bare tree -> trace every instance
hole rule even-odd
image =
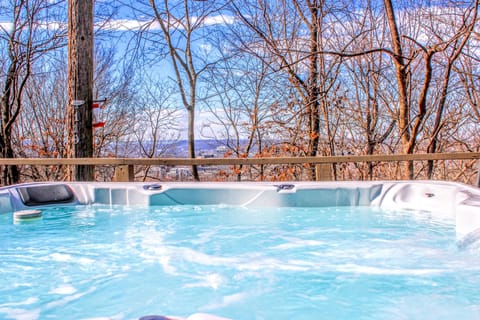
[[[419,103],[419,110],[413,130],[410,126],[410,105],[408,99],[408,62],[404,54],[404,49],[402,45],[400,31],[398,27],[392,0],[384,0],[385,10],[390,32],[392,48],[392,55],[395,66],[396,74],[398,101],[398,129],[400,133],[404,153],[412,153],[415,146],[418,131],[426,113],[425,106],[425,100]],[[426,67],[429,72],[426,79],[427,90],[431,77],[431,52],[426,55]],[[413,162],[407,162],[407,166],[408,178],[413,179]],[[424,94],[424,99],[427,97]]]
[[[194,159],[196,155],[195,144],[195,118],[198,101],[199,78],[209,65],[214,63],[215,57],[209,56],[202,56],[200,48],[203,40],[203,36],[210,25],[215,24],[215,18],[222,18],[218,14],[221,10],[215,2],[184,0],[169,1],[165,0],[149,0],[148,3],[135,1],[127,4],[134,14],[138,14],[145,23],[138,34],[138,40],[135,44],[135,60],[147,61],[151,66],[159,62],[165,63],[164,58],[169,58],[171,69],[164,73],[166,77],[173,78],[178,90],[178,98],[187,113],[187,132],[189,157]],[[192,173],[194,180],[199,180],[197,165],[192,165]]]
[[[173,88],[168,86],[166,83],[149,81],[144,84],[142,88],[143,93],[136,102],[134,113],[135,124],[133,130],[134,135],[140,148],[140,156],[150,158],[159,157],[166,154],[175,144],[179,140],[180,130],[178,126],[181,116],[179,108],[172,102]],[[146,181],[152,168],[148,166],[144,169],[143,174],[142,181]]]
[[[342,60],[342,55],[325,55],[325,51],[335,52],[336,48],[331,48],[330,44],[324,34],[331,33],[336,24],[331,21],[335,20],[335,12],[343,10],[342,6],[318,0],[298,1],[268,1],[258,0],[256,1],[232,2],[232,7],[238,18],[257,38],[245,40],[243,49],[263,60],[261,53],[265,50],[270,53],[272,63],[268,62],[273,71],[285,73],[301,102],[302,108],[301,115],[305,118],[301,123],[306,125],[306,130],[303,136],[306,142],[305,146],[301,148],[306,156],[325,155],[335,155],[335,146],[334,141],[336,120],[331,118],[330,102],[336,100],[335,95],[338,77]],[[320,141],[326,141],[326,148],[319,149]]]
[[[32,65],[34,61],[46,53],[65,44],[64,32],[57,28],[49,28],[44,19],[46,17],[57,13],[59,3],[43,0],[26,1],[22,0],[13,0],[9,2],[1,2],[6,6],[0,9],[4,12],[10,12],[11,23],[9,28],[0,27],[0,40],[4,62],[2,72],[2,87],[0,93],[0,110],[1,114],[0,129],[0,155],[5,158],[11,158],[15,157],[12,141],[13,128],[22,108],[25,88],[32,73]],[[3,184],[11,184],[19,181],[19,172],[17,166],[4,166],[1,180]]]
[[[427,149],[427,153],[436,153],[440,144],[440,132],[444,126],[444,115],[451,89],[451,84],[455,65],[458,59],[462,54],[471,37],[477,23],[479,1],[477,0],[472,7],[457,12],[455,8],[450,11],[450,18],[445,21],[441,18],[432,22],[433,26],[436,30],[440,29],[444,29],[448,36],[447,41],[443,40],[446,36],[438,35],[439,44],[437,45],[439,54],[439,60],[437,64],[439,69],[438,76],[441,80],[440,89],[438,95],[438,99],[436,99],[434,121],[430,129],[429,143]],[[434,170],[434,161],[428,161],[428,176],[431,180]],[[422,50],[427,50],[423,46]],[[450,29],[448,28],[453,25]]]
[[[441,97],[436,108],[436,113],[428,149],[429,152],[435,152],[438,140],[438,130],[440,130],[442,117],[449,86],[452,65],[460,54],[465,44],[468,40],[477,20],[478,1],[476,1],[462,13],[463,19],[446,23],[444,27],[453,23],[455,31],[449,33],[445,33],[433,28],[430,33],[420,25],[419,21],[434,23],[431,17],[435,15],[435,10],[442,10],[428,4],[418,4],[410,11],[410,15],[404,15],[401,23],[396,15],[396,11],[391,0],[384,0],[385,12],[389,27],[391,42],[391,55],[395,65],[398,101],[398,130],[401,138],[403,153],[409,154],[414,152],[418,144],[419,137],[423,130],[430,111],[429,97],[431,96],[432,80],[433,73],[436,70],[434,56],[441,52],[447,52],[447,65],[443,72],[443,85],[441,85]],[[406,178],[414,179],[414,171],[413,162],[406,162],[407,166],[404,173]],[[457,8],[451,6],[444,9],[452,15]],[[416,23],[417,31],[406,30],[412,26],[412,21]],[[419,33],[427,38],[427,43],[423,44],[419,37]],[[429,176],[433,170],[433,163],[429,163]],[[420,76],[422,80],[415,82]],[[443,12],[437,13],[440,17]],[[422,14],[423,10],[427,14]]]
[[[363,152],[369,155],[375,154],[391,135],[395,126],[396,118],[394,113],[390,112],[388,107],[389,103],[385,94],[388,90],[388,71],[389,58],[381,51],[375,52],[374,49],[384,47],[387,39],[386,34],[387,30],[385,21],[382,15],[378,14],[372,4],[368,0],[363,10],[354,15],[350,15],[350,19],[344,23],[344,30],[351,39],[355,39],[359,33],[361,37],[352,43],[349,49],[358,52],[372,52],[368,54],[355,55],[344,63],[345,68],[341,76],[344,95],[337,104],[341,104],[345,118],[342,122],[345,124],[342,130],[348,132],[347,146],[339,147],[345,153],[354,153]],[[367,164],[366,173],[361,173],[361,178],[373,179],[375,164],[371,162]],[[363,167],[363,164],[356,164],[357,168]]]
[[[18,121],[15,130],[15,153],[21,157],[58,158],[63,158],[67,157],[66,147],[67,139],[66,117],[64,107],[67,103],[66,87],[67,79],[66,63],[61,51],[56,54],[49,54],[48,58],[41,59],[44,63],[34,67],[34,71],[25,89],[25,97],[22,107],[23,111],[18,117]],[[64,180],[67,174],[68,168],[61,166],[35,166],[27,167],[21,169],[22,181],[38,180],[47,181]]]
[[[273,142],[269,138],[273,128],[269,127],[273,117],[270,106],[278,102],[284,94],[282,88],[276,85],[278,81],[272,73],[268,65],[262,60],[256,59],[250,55],[237,50],[226,50],[225,47],[233,48],[232,43],[224,44],[225,39],[218,39],[218,52],[224,58],[207,72],[204,82],[208,84],[210,100],[215,102],[206,105],[211,114],[210,120],[202,124],[201,133],[203,137],[211,139],[226,147],[225,155],[245,158],[261,154],[262,149]],[[233,166],[233,172],[239,182],[244,172],[244,166]],[[262,167],[259,169],[259,180],[263,179]],[[249,179],[257,179],[252,176],[250,171]]]

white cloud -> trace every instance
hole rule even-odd
[[[115,20],[111,20],[107,22],[100,22],[99,24],[104,29],[112,31],[133,31],[143,29],[147,29],[153,31],[161,29],[159,23],[153,20],[145,20],[123,19],[119,19]],[[208,26],[226,24],[234,24],[234,17],[225,15],[216,15],[204,19],[203,24],[204,26]],[[191,20],[195,23],[196,17]],[[180,23],[178,26],[181,27]]]
[[[9,31],[12,29],[13,25],[12,23],[8,22],[0,22],[0,29],[6,30]]]
[[[227,25],[228,24],[233,24],[235,19],[234,18],[233,16],[223,15],[218,15],[214,16],[211,16],[206,18],[203,23],[207,26],[214,25],[223,24]]]

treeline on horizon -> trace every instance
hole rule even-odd
[[[479,152],[480,90],[480,32],[478,26],[479,1],[408,1],[252,0],[218,1],[175,0],[171,1],[122,0],[109,2],[97,1],[95,9],[95,64],[94,81],[95,99],[109,99],[105,107],[94,110],[94,121],[105,122],[105,126],[94,129],[94,157],[161,157],[170,153],[186,131],[190,157],[197,157],[196,139],[214,139],[224,146],[226,157],[315,156],[471,152]],[[31,157],[67,158],[71,152],[71,130],[66,121],[68,64],[66,29],[67,1],[31,0],[0,0],[0,158]],[[476,161],[445,161],[418,163],[406,162],[391,164],[372,163],[332,166],[333,179],[443,179],[471,182],[476,172]],[[274,167],[236,167],[224,169],[215,177],[219,180],[297,180],[314,178],[310,167],[285,165]],[[68,169],[63,166],[3,166],[1,184],[38,180],[68,180]],[[111,170],[98,169],[97,180],[111,180]],[[138,179],[150,179],[149,168],[137,168]],[[201,181],[203,173],[192,167],[192,179]]]

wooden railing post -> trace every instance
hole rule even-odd
[[[479,187],[480,187],[480,159],[478,160],[477,160],[478,162],[478,166],[477,164],[478,168],[477,177],[476,186]]]
[[[114,181],[119,182],[133,182],[134,180],[134,166],[132,165],[119,165],[115,167],[114,180]]]
[[[316,164],[315,168],[316,180],[317,181],[332,181],[332,165],[329,163],[323,163],[319,164]]]

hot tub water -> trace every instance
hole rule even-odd
[[[42,209],[43,218],[31,223],[14,223],[12,215],[0,215],[0,319],[85,319],[94,318],[115,319],[136,319],[147,314],[164,314],[184,316],[199,312],[209,313],[240,320],[247,319],[473,319],[480,317],[480,253],[474,248],[459,250],[455,243],[455,227],[452,221],[408,212],[383,211],[374,207],[276,208],[249,208],[230,206],[193,206],[135,207],[94,205]]]

